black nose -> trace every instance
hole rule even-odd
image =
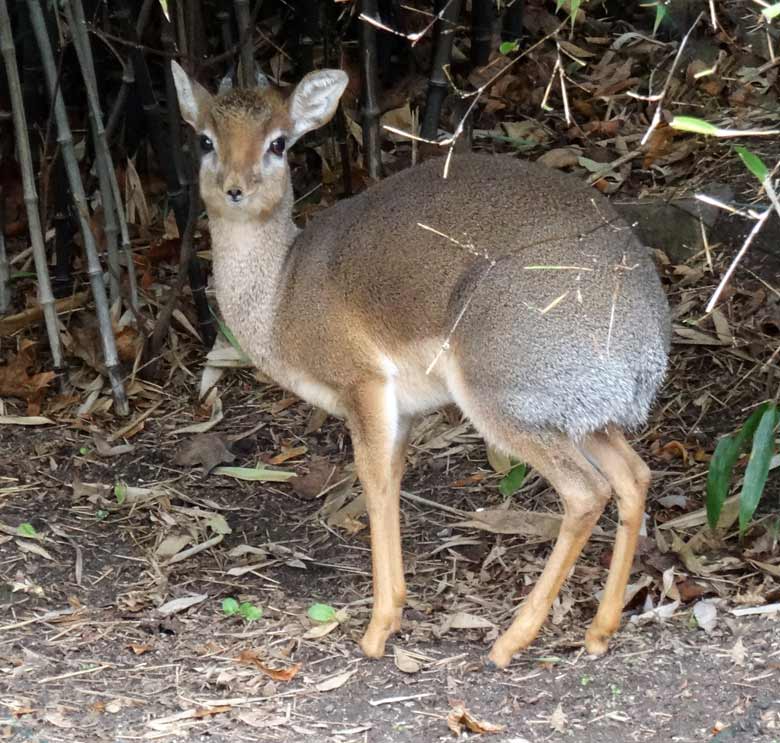
[[[238,188],[228,189],[227,192],[233,202],[239,202],[242,198],[243,195],[242,190]]]

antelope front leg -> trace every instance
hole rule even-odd
[[[354,404],[355,412],[349,419],[358,475],[363,487],[370,524],[373,586],[373,607],[370,623],[360,643],[361,648],[368,657],[381,657],[384,653],[387,637],[400,629],[402,610],[406,595],[400,532],[400,486],[411,421],[399,416],[395,402],[382,383],[361,389]]]

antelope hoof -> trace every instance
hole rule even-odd
[[[513,654],[520,648],[516,648],[501,636],[494,644],[488,656],[488,660],[485,667],[489,670],[503,669],[507,667],[511,661]]]
[[[380,658],[384,656],[386,642],[389,637],[400,630],[401,626],[401,611],[397,610],[389,621],[379,621],[372,619],[365,633],[359,643],[361,649],[366,656],[373,658]]]
[[[588,653],[595,656],[601,656],[607,652],[609,639],[613,633],[600,630],[592,626],[586,631],[585,643],[585,647]]]

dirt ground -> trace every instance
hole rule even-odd
[[[278,467],[311,475],[294,485],[244,482],[175,463],[188,436],[176,431],[203,416],[190,389],[178,382],[164,389],[165,414],[148,418],[129,452],[117,453],[96,445],[95,430],[71,423],[43,429],[0,427],[0,738],[35,741],[213,740],[370,742],[425,743],[455,738],[447,724],[460,704],[481,724],[501,726],[483,737],[499,741],[779,741],[780,733],[780,616],[736,617],[728,609],[777,599],[772,584],[738,561],[733,543],[722,550],[740,569],[696,580],[672,554],[659,555],[652,527],[642,546],[633,579],[640,588],[629,615],[672,600],[660,598],[658,586],[671,565],[681,590],[715,597],[719,619],[707,634],[694,619],[690,597],[663,621],[625,622],[605,658],[587,657],[580,645],[606,573],[615,513],[610,511],[579,562],[539,639],[503,672],[482,667],[488,647],[542,567],[549,539],[457,527],[460,515],[505,505],[481,444],[457,417],[443,412],[424,423],[416,434],[405,481],[404,543],[410,597],[403,630],[380,662],[362,658],[355,643],[368,619],[370,597],[368,537],[352,481],[348,438],[340,422],[329,419],[313,431],[311,409],[243,372],[232,376],[224,392],[226,417],[213,429],[231,437],[237,465],[267,461],[280,450],[292,458]],[[702,475],[651,452],[650,439],[670,440],[669,405],[679,391],[666,390],[648,435],[637,443],[656,472],[651,507],[657,525],[665,517],[657,498],[682,491],[692,494]],[[534,518],[555,512],[555,498],[533,474],[511,503]],[[183,536],[182,544],[199,544],[222,534],[213,547],[166,560],[160,545],[169,537]],[[262,608],[264,616],[250,623],[224,614],[220,602],[228,596]],[[326,628],[307,618],[307,608],[316,601],[346,612]],[[701,349],[685,347],[677,352],[674,368],[688,368]],[[195,597],[189,609],[166,602]],[[716,414],[702,418],[702,427],[718,424]],[[24,540],[17,531],[22,523],[32,526]],[[665,409],[665,432],[655,429]],[[116,483],[132,486],[117,497]]]

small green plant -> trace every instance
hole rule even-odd
[[[750,453],[739,498],[739,533],[744,533],[750,523],[763,494],[772,459],[777,449],[775,435],[780,417],[780,409],[776,403],[767,402],[758,407],[750,416],[737,434],[725,436],[719,440],[709,466],[707,485],[706,506],[708,521],[711,528],[716,527],[731,484],[733,469],[742,453],[750,446]]]
[[[125,502],[127,495],[127,486],[123,481],[118,481],[115,485],[114,489],[114,493],[117,505],[121,506]]]
[[[250,602],[243,602],[239,603],[234,597],[227,597],[222,602],[222,611],[227,616],[239,616],[248,622],[255,621],[261,618],[263,614],[262,608],[258,607]]]
[[[17,534],[22,537],[31,538],[36,538],[38,535],[36,530],[33,525],[28,522],[25,522],[18,525],[17,530]]]
[[[506,497],[511,496],[521,488],[527,473],[527,466],[523,463],[513,463],[512,467],[502,479],[499,484],[499,492]]]
[[[336,619],[337,613],[333,607],[327,604],[315,603],[308,608],[307,615],[311,620],[317,623],[325,623],[330,622]]]

